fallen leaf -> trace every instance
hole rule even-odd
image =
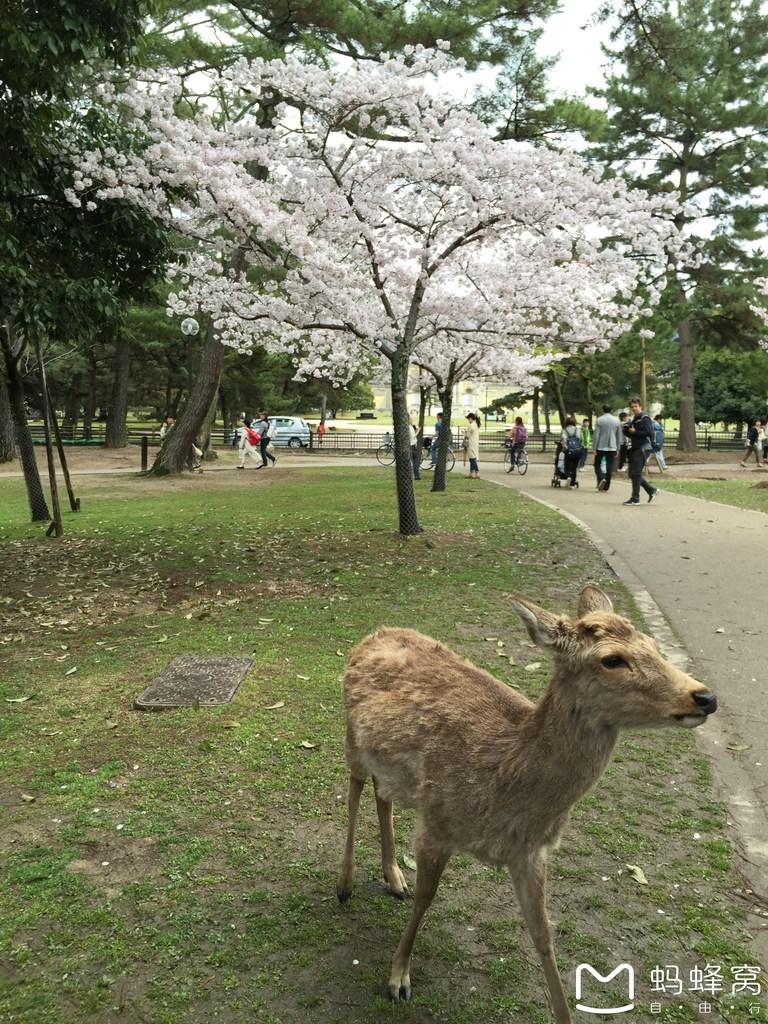
[[[78,670],[77,666],[73,666],[65,672],[66,676],[70,675],[74,673]]]
[[[408,855],[403,855],[403,865],[407,868],[411,870],[416,870],[417,866],[416,861]]]
[[[265,618],[259,617],[257,622],[264,624],[268,624],[274,622],[274,619],[270,618]]]
[[[32,695],[22,697],[12,698],[6,698],[4,702],[11,703],[22,703],[26,702],[30,700],[34,697],[34,694],[30,694]]]
[[[715,629],[715,633],[723,634],[725,633],[725,629],[721,627]]]
[[[315,749],[317,745],[308,741],[304,740],[300,742],[300,747],[306,749]]]
[[[118,727],[118,723],[114,721],[110,720],[106,720],[105,723],[106,727],[110,729],[115,729]]]
[[[626,867],[633,878],[641,885],[647,885],[649,884],[646,876],[642,868],[636,865],[627,864]]]
[[[21,800],[28,803],[35,802],[35,797],[29,794],[23,793],[21,795]]]
[[[303,681],[309,681],[310,677],[303,675],[297,674],[296,678]]]
[[[272,710],[279,709],[285,706],[285,701],[280,701],[266,707],[265,710]]]
[[[240,727],[240,723],[234,720],[226,720],[221,722],[222,728],[229,729],[235,729]]]
[[[728,744],[726,749],[733,751],[745,751],[751,749],[751,744]]]
[[[168,641],[169,637],[165,634],[164,634],[157,639],[153,643],[160,644]]]
[[[533,672],[538,670],[542,667],[540,662],[532,662],[524,666],[524,670],[528,672]]]

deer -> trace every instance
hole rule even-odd
[[[368,777],[372,777],[380,830],[383,877],[393,896],[404,899],[411,894],[396,859],[393,803],[417,809],[416,882],[411,915],[392,959],[388,987],[392,1002],[411,999],[411,955],[419,926],[436,893],[444,869],[453,853],[467,853],[487,864],[508,868],[522,915],[540,959],[556,1024],[573,1024],[556,960],[546,906],[547,860],[558,843],[572,805],[596,783],[609,762],[621,729],[669,726],[695,729],[718,707],[715,693],[664,658],[655,640],[637,630],[627,618],[615,613],[610,598],[593,584],[580,592],[576,616],[556,615],[519,596],[510,598],[533,643],[552,654],[555,667],[548,685],[537,704],[435,640],[410,629],[380,628],[351,650],[343,680],[346,721],[346,756],[349,772],[347,836],[336,889],[340,903],[348,902],[353,889],[355,829],[361,794]]]

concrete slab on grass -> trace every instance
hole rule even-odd
[[[206,657],[187,655],[177,657],[158,675],[135,701],[135,707],[140,710],[159,710],[182,707],[215,706],[230,702],[253,663],[253,659],[242,657]]]

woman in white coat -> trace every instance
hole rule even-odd
[[[468,413],[466,417],[467,421],[467,426],[464,433],[464,440],[466,452],[469,460],[470,471],[467,478],[474,479],[479,478],[479,468],[480,424],[478,416],[473,413]]]

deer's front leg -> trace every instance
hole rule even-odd
[[[417,932],[424,914],[431,904],[437,889],[443,871],[450,857],[450,853],[443,851],[436,852],[429,850],[424,842],[420,841],[416,854],[417,870],[416,889],[412,913],[393,958],[389,982],[389,994],[392,1001],[409,1000],[411,995],[410,968],[411,953]]]
[[[523,916],[541,960],[551,999],[552,1006],[557,1024],[572,1024],[572,1018],[556,962],[545,902],[547,863],[542,853],[534,853],[509,866]]]

